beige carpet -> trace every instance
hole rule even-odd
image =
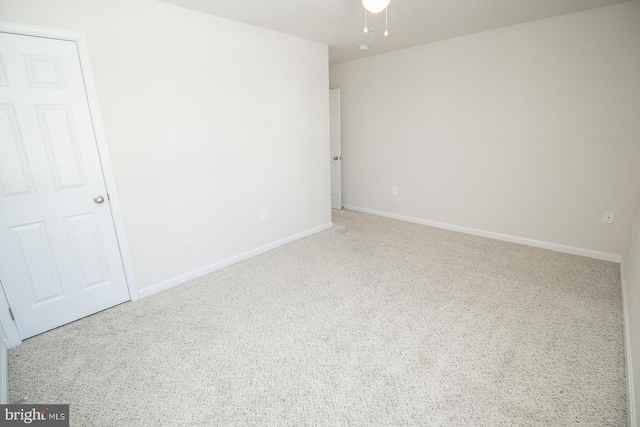
[[[605,262],[356,213],[334,212],[334,228],[140,301],[125,304],[27,340],[10,352],[10,395],[13,402],[25,396],[33,403],[71,403],[72,426],[342,425],[513,426],[626,426],[626,403],[619,265]]]

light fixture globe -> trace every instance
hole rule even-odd
[[[390,4],[390,0],[362,0],[362,4],[365,9],[371,13],[376,14],[386,9],[389,4]]]

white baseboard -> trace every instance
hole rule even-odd
[[[623,316],[625,343],[625,352],[626,370],[628,386],[628,403],[629,427],[638,427],[637,422],[636,413],[637,409],[635,404],[636,402],[634,384],[634,378],[632,360],[631,337],[629,326],[628,307],[627,302],[626,285],[624,273],[624,260],[621,260],[620,267],[620,273],[622,292]]]
[[[515,243],[577,255],[591,258],[619,263],[621,259],[621,255],[607,253],[563,245],[503,234],[466,227],[448,224],[434,221],[365,208],[349,205],[344,205],[345,209],[371,214],[434,227],[459,232]]]
[[[231,265],[245,260],[255,256],[320,232],[324,231],[333,227],[333,222],[329,223],[307,230],[285,238],[218,262],[154,285],[140,289],[139,292],[140,298],[146,297],[210,273]]]

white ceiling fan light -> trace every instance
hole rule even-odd
[[[362,0],[362,4],[365,9],[370,12],[376,14],[386,9],[390,3],[390,0]]]
[[[389,35],[388,30],[388,7],[390,3],[390,0],[362,0],[362,4],[365,9],[365,22],[364,33],[368,33],[369,31],[367,24],[367,12],[370,12],[376,14],[384,10],[386,12],[385,21],[385,30],[384,35],[385,37]]]

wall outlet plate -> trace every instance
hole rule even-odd
[[[268,211],[266,209],[262,209],[260,212],[260,217],[261,221],[264,221],[268,219]]]
[[[609,223],[613,223],[615,214],[615,211],[605,211],[602,220],[602,222]]]
[[[396,186],[392,186],[391,191],[392,195],[397,195],[398,193],[398,187]]]

